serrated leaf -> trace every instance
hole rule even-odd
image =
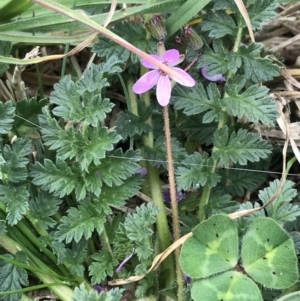
[[[272,218],[278,222],[278,223],[283,224],[289,221],[297,220],[296,219],[300,214],[300,206],[297,204],[289,204],[297,195],[297,190],[292,188],[295,184],[291,181],[287,180],[284,184],[283,188],[281,189],[280,193],[270,205],[266,207],[267,215]],[[264,190],[260,190],[259,197],[263,203],[266,203],[276,191],[280,183],[279,179],[271,182],[269,187],[265,188]]]
[[[0,262],[0,291],[2,292],[11,291],[15,290],[22,289],[22,286],[27,286],[29,285],[28,276],[26,270],[10,263],[9,263],[2,260]],[[2,296],[1,300],[6,301],[19,301],[22,295],[22,293],[14,293],[16,294],[5,295],[7,296]],[[10,259],[14,259],[13,255],[8,254],[3,255]],[[16,258],[18,261],[18,256],[16,253]]]
[[[128,137],[132,137],[135,135],[140,135],[144,134],[144,135],[148,134],[151,131],[152,127],[145,121],[149,118],[150,114],[150,109],[148,118],[145,119],[132,113],[133,112],[121,112],[115,124],[117,133],[121,135],[124,140]]]
[[[26,187],[24,186],[8,186],[0,185],[0,190],[1,200],[6,204],[7,216],[7,220],[9,225],[14,225],[18,223],[26,213],[26,211],[28,207],[28,202],[29,194]]]
[[[201,21],[201,27],[202,31],[209,31],[209,37],[218,39],[227,35],[232,35],[230,36],[236,37],[237,31],[238,29],[232,17],[224,11],[218,11],[212,12],[211,10],[205,13],[202,23]]]
[[[217,121],[221,118],[224,113],[222,113],[220,101],[221,97],[220,93],[217,87],[214,83],[210,83],[207,88],[207,93],[201,83],[197,83],[192,89],[184,87],[178,85],[174,87],[172,94],[172,102],[177,110],[183,109],[183,111],[187,116],[194,115],[201,113],[206,112],[203,116],[203,123],[209,123],[213,121]]]
[[[113,32],[124,39],[131,44],[135,46],[140,49],[149,53],[156,53],[156,44],[154,40],[145,39],[146,33],[144,28],[141,23],[133,22],[119,22],[114,27]],[[121,46],[117,44],[113,41],[103,37],[100,37],[98,42],[94,44],[92,51],[97,53],[98,57],[106,57],[106,59],[112,56],[119,58],[122,62],[126,62],[129,58],[134,63],[139,63],[139,58],[128,50]]]
[[[251,79],[255,83],[257,83],[271,80],[280,74],[280,69],[277,64],[273,63],[273,61],[268,58],[260,58],[259,55],[262,49],[263,45],[259,43],[251,43],[249,46],[241,45],[238,52],[241,57],[243,62],[242,66],[245,75],[247,79]]]
[[[71,274],[76,276],[83,277],[85,269],[84,264],[85,261],[87,256],[87,242],[85,239],[81,239],[78,243],[73,241],[71,249],[67,249],[66,256],[66,261],[68,264],[68,269],[70,270]]]
[[[296,282],[298,278],[297,257],[296,257],[292,240],[286,232],[272,219],[262,217],[254,220],[245,236],[244,236],[242,244],[241,255],[243,266],[248,275],[258,282],[270,288],[281,289],[287,288],[291,286]]]
[[[192,278],[201,278],[225,271],[232,268],[237,264],[238,258],[238,232],[233,220],[225,215],[214,215],[197,226],[193,231],[193,236],[188,238],[184,243],[181,250],[180,259],[180,266],[185,274]]]
[[[118,263],[118,262],[110,253],[105,251],[101,251],[101,252],[93,254],[91,257],[94,261],[92,263],[89,267],[89,276],[92,276],[91,280],[92,284],[95,284],[100,283],[108,277],[106,276],[112,276],[114,272],[114,268]]]
[[[73,239],[77,242],[81,240],[82,238],[89,239],[94,231],[97,231],[99,235],[103,230],[106,219],[105,215],[101,212],[99,213],[96,209],[95,211],[95,206],[91,204],[89,200],[87,200],[80,204],[78,208],[72,207],[67,211],[67,215],[61,218],[61,223],[58,227],[58,231],[56,231],[55,236],[58,241],[62,241],[64,240],[68,243],[72,241]]]
[[[10,130],[11,130],[14,120],[15,108],[12,102],[13,101],[8,101],[4,103],[2,102],[0,102],[0,134],[5,134]]]
[[[223,102],[227,109],[228,113],[239,118],[246,117],[251,121],[256,123],[260,121],[264,124],[269,125],[274,125],[275,122],[278,115],[277,105],[273,98],[266,96],[269,89],[264,86],[255,85],[251,86],[244,91],[240,92],[247,80],[243,77],[238,77],[235,79],[229,79],[225,86],[225,91],[227,94],[225,98],[223,98]]]
[[[66,162],[57,159],[57,163],[55,165],[50,159],[44,159],[44,166],[38,162],[32,165],[30,175],[33,179],[32,178],[32,183],[36,185],[41,187],[43,190],[48,191],[57,197],[62,197],[72,192],[74,188],[75,188],[79,181],[79,177],[77,174],[73,173],[72,169],[68,166]]]
[[[63,202],[59,199],[46,192],[40,191],[35,199],[29,202],[29,207],[31,216],[36,220],[36,225],[46,230],[50,227],[51,227],[55,226],[57,222],[52,218],[50,217],[52,216],[58,211],[59,205]]]
[[[268,21],[275,18],[277,14],[276,13],[276,9],[278,6],[278,1],[274,0],[262,0],[258,1],[255,1],[255,3],[249,6],[248,11],[249,16],[253,30],[259,30],[263,28],[263,24]]]
[[[42,110],[42,108],[48,104],[48,100],[46,99],[42,99],[38,101],[34,98],[30,98],[32,99],[24,99],[16,103],[16,118],[14,124],[18,129],[18,131],[25,132],[26,134],[26,129],[29,128],[39,129],[38,118],[38,114],[41,114]]]
[[[210,278],[206,279],[199,280],[194,282],[192,286],[191,293],[193,300],[198,301],[217,301],[221,300],[226,301],[263,301],[260,291],[254,281],[253,282],[250,278],[243,274],[235,271],[230,271],[215,276]]]
[[[265,141],[260,139],[259,135],[255,133],[250,133],[246,130],[242,129],[238,130],[238,132],[232,132],[229,137],[228,126],[225,126],[215,132],[213,140],[214,146],[216,148],[212,155],[214,160],[219,160],[219,164],[224,167],[228,167],[231,162],[237,163],[241,165],[246,165],[248,161],[253,162],[257,162],[261,159],[265,159],[271,152],[272,147]]]
[[[115,288],[108,291],[108,292],[104,291],[100,292],[100,293],[95,290],[87,290],[84,284],[79,285],[81,286],[75,288],[74,291],[74,296],[71,301],[121,301],[123,289]]]
[[[32,151],[32,142],[28,139],[21,138],[17,140],[10,146],[7,144],[4,146],[2,154],[4,161],[0,166],[3,182],[9,182],[18,183],[25,180],[28,175],[26,167],[29,162],[28,156]]]
[[[132,214],[128,214],[125,218],[124,224],[123,224],[126,231],[126,236],[136,245],[135,250],[137,255],[140,260],[150,258],[153,254],[153,249],[150,243],[153,233],[152,226],[156,221],[157,215],[159,211],[158,207],[151,203],[146,203],[148,204],[143,204],[139,207],[136,208],[136,212]]]
[[[100,79],[96,78],[91,79],[91,80],[83,90],[83,86],[87,79],[83,79],[80,83],[74,83],[69,75],[66,76],[60,80],[60,82],[54,85],[54,90],[50,96],[50,102],[57,105],[53,110],[53,113],[57,116],[61,117],[68,121],[78,122],[82,122],[95,127],[99,122],[104,120],[107,114],[111,111],[113,104],[106,98],[102,99],[101,90],[102,88],[107,85],[105,78],[100,81],[102,73],[99,74]],[[93,91],[88,92],[89,89]]]
[[[227,73],[228,69],[227,51],[226,50],[220,38],[220,40],[214,40],[212,44],[212,50],[208,45],[204,45],[202,52],[202,53],[197,64],[196,63],[197,68],[200,68],[204,66],[208,66],[208,68],[206,72],[208,75],[223,74]]]
[[[199,153],[195,153],[187,157],[180,163],[184,166],[179,166],[175,171],[178,190],[198,189],[201,186],[208,185],[213,188],[221,179],[219,175],[210,171],[213,165],[213,160],[209,157],[207,153],[205,153],[202,155]]]
[[[200,123],[199,120],[203,120],[203,112],[202,114],[192,115],[185,119],[181,127],[182,130],[188,138],[190,140],[195,141],[201,145],[205,145],[208,146],[212,144],[212,139],[214,131],[217,129],[217,123]]]
[[[109,186],[113,186],[114,185],[118,186],[122,185],[127,178],[131,177],[140,166],[136,162],[140,160],[139,151],[128,150],[124,155],[123,152],[120,148],[113,152],[107,157],[101,161],[101,165],[99,171],[99,176],[104,183]]]
[[[145,147],[145,156],[150,162],[153,166],[157,166],[158,162],[162,162],[162,164],[167,170],[168,166],[168,165],[166,161],[166,152],[165,137],[161,136],[156,139],[155,144],[153,148],[147,147]],[[171,138],[172,152],[173,161],[177,163],[182,161],[187,155],[186,150],[182,147],[180,142],[175,138]]]
[[[238,210],[239,208],[239,203],[233,200],[231,196],[222,192],[216,191],[212,191],[209,202],[208,203],[205,208],[205,213],[209,216],[216,214],[229,214]],[[199,198],[197,199],[198,203],[199,203]]]
[[[125,204],[125,202],[139,191],[142,181],[142,180],[141,176],[137,175],[135,175],[125,180],[123,184],[119,186],[115,186],[111,187],[107,185],[103,186],[102,192],[100,196],[100,201],[107,205],[108,207],[109,205],[116,206],[121,206]]]
[[[251,166],[247,166],[250,170],[245,169],[235,165],[234,169],[226,170],[220,170],[219,173],[223,180],[219,184],[219,188],[223,190],[233,196],[238,196],[240,197],[245,195],[246,190],[254,191],[256,188],[264,182],[266,178],[266,174],[262,172],[258,173],[252,170]]]
[[[81,169],[87,171],[89,166],[92,162],[96,165],[100,165],[100,159],[104,158],[107,151],[113,150],[113,144],[118,142],[122,138],[113,131],[109,132],[107,128],[94,128],[88,127],[85,132],[77,130],[73,127],[71,127],[66,131],[61,128],[56,120],[51,118],[48,111],[44,110],[44,115],[40,115],[39,119],[42,127],[43,136],[45,141],[45,145],[50,146],[50,149],[58,150],[57,153],[58,157],[62,160],[71,159],[75,158],[75,162],[79,162]]]

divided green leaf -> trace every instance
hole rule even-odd
[[[213,139],[214,147],[217,149],[213,152],[212,156],[214,160],[220,160],[219,162],[220,166],[228,167],[231,162],[237,163],[241,165],[246,165],[248,161],[253,162],[257,162],[261,159],[266,159],[271,152],[272,147],[264,140],[260,140],[260,136],[255,133],[250,133],[246,130],[242,129],[238,130],[238,132],[232,132],[230,136],[229,135],[227,126],[225,126],[215,132]]]
[[[8,101],[4,103],[2,102],[0,102],[0,134],[5,134],[10,130],[11,130],[14,120],[15,108],[12,102],[13,101]]]
[[[191,188],[195,189],[200,188],[200,186],[208,185],[213,188],[220,180],[220,176],[216,173],[212,173],[211,169],[213,165],[213,158],[209,157],[207,153],[202,154],[198,153],[193,154],[188,156],[180,163],[184,166],[179,166],[175,171],[178,190],[187,190]]]

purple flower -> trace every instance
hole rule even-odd
[[[134,173],[139,174],[137,173],[141,174],[142,177],[145,177],[147,175],[147,171],[148,172],[146,167],[140,167],[142,168],[138,168]]]
[[[133,89],[134,93],[139,94],[143,93],[149,90],[157,84],[156,95],[158,102],[161,106],[167,106],[169,103],[171,95],[171,85],[170,78],[184,86],[191,87],[195,85],[195,81],[190,75],[180,68],[174,67],[181,62],[180,57],[179,51],[175,49],[171,49],[166,51],[160,56],[151,54],[152,57],[163,63],[167,65],[183,77],[184,81],[182,81],[172,77],[156,67],[155,65],[144,59],[141,62],[143,66],[150,69],[155,69],[150,71],[145,74],[133,85]]]
[[[95,284],[94,286],[93,284],[93,287],[96,291],[100,293],[102,290],[103,292],[103,288],[99,285]]]
[[[119,273],[122,269],[125,264],[129,261],[134,254],[135,250],[135,248],[133,248],[133,250],[131,254],[123,260],[116,270],[117,273]]]
[[[163,197],[164,201],[171,203],[169,202],[171,202],[170,189],[165,189],[163,192]],[[180,191],[178,191],[177,190],[176,195],[177,202],[181,201],[185,196],[185,194]]]
[[[204,77],[208,80],[213,82],[218,81],[226,81],[226,78],[221,74],[211,75],[207,75],[207,72],[208,66],[204,66],[201,68],[201,72]]]

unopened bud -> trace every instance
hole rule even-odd
[[[149,31],[153,38],[157,39],[159,41],[164,41],[167,35],[167,32],[162,19],[160,15],[154,15],[150,20],[150,21],[145,24],[146,27],[148,31]]]
[[[182,34],[185,41],[187,45],[197,51],[201,49],[203,45],[203,42],[200,36],[189,26],[185,26],[182,31]]]

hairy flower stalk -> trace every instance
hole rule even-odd
[[[172,213],[172,218],[174,241],[178,240],[180,237],[180,232],[178,216],[178,210],[174,172],[172,153],[171,136],[168,109],[168,105],[170,101],[172,85],[171,84],[170,78],[179,83],[185,86],[191,87],[195,85],[195,81],[190,75],[180,68],[174,67],[181,62],[179,51],[175,49],[165,51],[159,55],[150,55],[170,67],[181,75],[184,81],[179,80],[170,76],[158,68],[150,62],[146,60],[142,60],[142,65],[147,68],[153,69],[142,76],[133,86],[133,90],[136,94],[140,94],[146,92],[156,85],[157,85],[156,93],[157,101],[163,108],[165,137],[166,141],[166,147],[168,168]],[[175,251],[175,257],[176,271],[178,290],[178,300],[182,300],[182,295],[184,283],[183,276],[179,263],[180,250],[178,247]]]

